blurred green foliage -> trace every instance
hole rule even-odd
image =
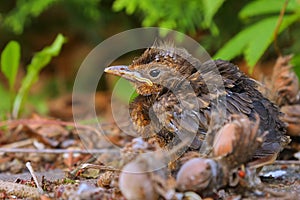
[[[111,2],[112,11],[118,12],[124,10],[129,15],[133,15],[140,20],[141,26],[157,26],[165,28],[173,29],[196,36],[199,31],[208,30],[210,34],[203,34],[201,41],[210,53],[216,53],[213,57],[230,60],[238,56],[243,55],[249,66],[251,71],[256,63],[258,62],[274,40],[274,35],[280,12],[283,7],[286,0],[242,0],[238,2],[231,0],[192,0],[188,1],[180,0],[175,0],[171,2],[159,0],[115,0]],[[61,0],[16,0],[15,7],[7,13],[3,14],[3,26],[10,29],[17,34],[21,34],[26,24],[30,23],[31,19],[36,17],[49,8],[54,5],[60,5],[76,13],[75,21],[83,18],[86,22],[99,20],[101,12],[104,12],[104,5],[108,1],[92,0],[88,1],[74,0],[65,1]],[[299,0],[289,0],[286,9],[286,11],[279,29],[278,34],[289,28],[300,20],[300,5]]]
[[[25,23],[29,22],[31,18],[39,16],[41,13],[54,3],[58,1],[56,0],[39,0],[33,1],[19,0],[17,1],[16,2],[16,6],[13,10],[12,9],[8,15],[6,15],[3,21],[3,25],[13,30],[13,32],[17,34],[21,34],[23,31],[25,24]]]
[[[29,92],[32,85],[37,81],[40,71],[51,61],[52,57],[57,56],[59,53],[63,44],[66,42],[66,38],[63,35],[59,34],[56,38],[54,42],[49,46],[36,53],[33,57],[30,64],[27,67],[27,72],[25,76],[22,80],[22,83],[16,95],[14,89],[16,74],[17,76],[17,71],[20,63],[19,62],[21,53],[20,50],[20,45],[15,41],[10,41],[3,50],[1,54],[1,70],[2,72],[8,80],[10,88],[10,106],[6,107],[7,108],[11,107],[11,113],[13,118],[17,118],[25,103]],[[5,91],[1,88],[3,94],[5,95]],[[6,105],[9,103],[3,103]]]
[[[55,4],[62,4],[62,6],[67,7],[71,9],[75,12],[79,10],[80,16],[87,20],[97,20],[99,17],[98,3],[99,5],[100,0],[90,0],[86,1],[78,0],[70,0],[66,1],[62,0],[17,0],[14,8],[6,14],[2,14],[4,17],[3,22],[3,26],[7,28],[12,30],[16,34],[22,34],[24,30],[25,25],[31,22],[32,18],[35,18]]]
[[[238,31],[235,36],[230,39],[214,56],[216,58],[221,58],[226,60],[230,60],[242,54],[250,67],[249,70],[252,71],[254,66],[259,60],[274,40],[274,34],[277,24],[280,12],[284,5],[285,0],[257,0],[244,2],[241,10],[237,12],[233,9],[227,11],[220,16],[216,16],[218,12],[222,12],[224,0],[210,1],[212,0],[195,0],[189,1],[179,0],[171,2],[155,0],[146,0],[142,1],[134,0],[116,0],[113,5],[113,10],[118,11],[125,9],[126,13],[130,15],[136,13],[143,18],[142,23],[143,26],[153,26],[157,25],[161,27],[179,30],[183,32],[193,34],[200,29],[209,29],[213,37],[222,37],[228,32],[230,32],[231,26],[223,27],[220,29],[215,20],[228,25],[228,21],[233,22],[239,19],[245,26],[240,26]],[[300,5],[298,0],[290,0],[287,5],[285,14],[277,34],[279,34],[300,20]],[[228,18],[229,12],[236,12],[237,14],[236,18]],[[231,4],[235,3],[233,0]]]
[[[33,29],[37,31],[36,24],[45,32],[50,29],[54,33],[73,31],[71,35],[79,31],[84,34],[87,40],[98,44],[100,40],[116,32],[141,26],[157,26],[176,30],[187,34],[199,41],[213,57],[229,60],[242,58],[246,60],[251,72],[256,63],[260,60],[277,57],[273,44],[275,37],[275,33],[277,28],[277,44],[283,54],[295,54],[293,62],[296,72],[300,77],[300,42],[299,38],[300,30],[300,0],[199,0],[191,0],[187,1],[181,0],[166,1],[160,0],[80,0],[13,0],[8,3],[0,2],[0,26],[5,38],[13,37],[20,38]],[[0,85],[0,96],[17,97],[13,88],[16,71],[16,63],[20,63],[20,48],[16,42],[12,42],[3,52],[4,58],[1,58],[2,66],[9,62],[10,68],[1,69],[8,82],[9,91]],[[285,2],[288,2],[285,13],[278,29],[280,12],[284,6]],[[46,59],[35,58],[30,65],[35,65],[36,61],[47,64],[51,56]],[[129,86],[124,84],[124,88],[120,90],[120,97],[124,96],[121,91],[127,91]],[[16,108],[21,105],[22,100],[13,104]],[[19,93],[27,93],[26,89],[20,89]],[[45,17],[50,24],[44,24]],[[39,72],[32,76],[32,83],[34,78]],[[23,82],[21,86],[28,84],[31,80],[27,83]],[[0,103],[0,108],[5,103]],[[60,18],[50,19],[57,16]],[[27,53],[28,49],[22,55]]]
[[[290,0],[287,5],[286,12],[284,16],[281,24],[278,24],[278,14],[284,6],[284,1],[264,0],[257,0],[251,2],[245,6],[239,13],[240,18],[245,21],[252,21],[252,18],[257,18],[257,19],[237,34],[220,49],[214,57],[229,60],[241,54],[243,54],[247,62],[250,67],[250,71],[252,71],[254,66],[262,56],[267,49],[274,40],[275,38],[275,30],[279,25],[278,34],[280,33],[289,27],[294,23],[300,20],[300,4],[295,1],[297,0]]]
[[[157,26],[166,28],[173,29],[187,33],[194,33],[200,28],[206,28],[211,29],[212,33],[217,34],[218,32],[217,28],[214,23],[212,19],[214,15],[225,0],[218,0],[214,1],[208,0],[191,0],[187,1],[183,0],[180,0],[169,2],[158,0],[145,0],[141,1],[137,0],[116,0],[113,5],[113,11],[119,11],[125,9],[127,14],[131,15],[136,12],[143,18],[142,23],[143,26]]]

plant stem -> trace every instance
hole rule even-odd
[[[290,0],[285,0],[285,1],[281,10],[280,13],[276,26],[274,32],[274,46],[276,53],[277,51],[278,56],[281,56],[282,54],[279,47],[277,42],[278,34],[280,27],[282,23],[283,19],[286,9],[287,5],[289,1]]]

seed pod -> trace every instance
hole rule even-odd
[[[123,195],[129,200],[143,199],[148,200],[154,200],[158,199],[158,194],[155,189],[154,186],[153,182],[151,178],[151,172],[147,172],[147,163],[143,162],[141,162],[143,161],[138,159],[131,162],[124,166],[121,173],[120,172],[119,181],[119,187]]]
[[[200,192],[206,189],[213,183],[214,179],[213,177],[216,176],[216,171],[217,165],[215,161],[211,159],[195,158],[193,158],[185,163],[180,169],[176,177],[177,187],[180,191],[193,191]]]
[[[224,156],[232,152],[233,150],[233,142],[237,139],[236,136],[237,132],[241,129],[234,123],[229,123],[224,126],[219,130],[214,139],[213,146],[213,155],[217,157],[220,156]]]
[[[263,136],[259,130],[259,118],[260,117],[256,116],[256,122],[250,121],[248,117],[241,115],[231,115],[231,122],[223,126],[216,134],[214,138],[213,147],[213,156],[218,157],[223,157],[223,161],[225,162],[229,169],[231,169],[245,163],[251,159],[257,149],[261,144],[263,142],[262,138]]]

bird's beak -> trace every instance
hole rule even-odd
[[[150,80],[146,78],[142,77],[140,73],[133,71],[128,68],[128,66],[122,65],[120,66],[111,66],[104,69],[105,72],[110,74],[122,77],[132,82],[137,83],[135,82],[145,83],[149,85],[149,86],[153,86],[153,82]]]

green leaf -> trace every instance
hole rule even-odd
[[[22,81],[22,84],[20,88],[14,101],[13,109],[12,114],[14,118],[18,117],[20,111],[24,102],[33,83],[38,79],[38,75],[42,68],[43,68],[51,61],[52,57],[57,56],[60,52],[62,45],[66,42],[66,38],[61,34],[59,34],[54,41],[51,46],[46,47],[42,50],[40,52],[36,53],[28,66],[26,75]]]
[[[37,72],[47,65],[50,61],[52,57],[57,56],[60,52],[62,45],[66,42],[66,38],[61,34],[58,34],[58,35],[52,45],[44,48],[44,49],[39,52],[35,54],[31,62],[28,67],[28,72],[35,71],[33,72]]]
[[[15,41],[10,41],[6,46],[1,55],[1,70],[9,82],[10,92],[13,92],[13,88],[14,86],[17,73],[20,61],[21,52],[19,43]]]
[[[268,18],[257,23],[252,26],[252,31],[255,32],[255,30],[260,30],[261,33],[264,33],[262,34],[257,34],[256,32],[256,37],[249,38],[250,42],[248,43],[247,47],[244,52],[245,58],[247,62],[250,67],[251,72],[253,68],[256,63],[266,50],[273,40],[274,38],[274,32],[278,18],[279,17],[274,17],[272,18]]]
[[[249,38],[253,37],[254,31],[248,28],[240,32],[236,35],[223,46],[213,57],[215,59],[221,58],[222,59],[226,60],[230,60],[235,57],[243,53],[244,49],[247,45],[249,41]]]
[[[224,47],[219,50],[213,58],[220,58],[224,59],[229,60],[243,53],[247,62],[250,67],[250,72],[252,71],[254,66],[263,54],[274,39],[274,33],[278,19],[277,15],[276,17],[271,17],[258,22],[240,32],[233,38],[228,42],[226,43]],[[284,17],[278,33],[282,32],[285,29],[290,25],[299,19],[299,15],[289,15]]]
[[[202,0],[203,2],[204,10],[203,8],[204,15],[204,19],[203,23],[205,27],[210,27],[212,25],[212,21],[214,16],[217,12],[221,6],[224,2],[226,0],[213,0],[215,1],[209,0]],[[216,28],[215,26],[214,29]]]
[[[252,72],[254,66],[263,54],[267,49],[270,44],[274,41],[274,34],[275,28],[278,20],[278,16],[273,18],[269,18],[265,20],[261,21],[261,23],[257,23],[255,29],[260,30],[264,30],[263,34],[257,34],[258,36],[253,38],[246,49],[245,50],[245,56],[246,60],[250,67],[250,72]],[[292,16],[285,16],[283,19],[282,23],[278,32],[278,34],[280,33],[299,18],[295,15],[290,15]]]
[[[127,1],[129,0],[115,0],[112,7],[114,11],[120,11],[125,8],[126,8],[126,13],[130,15],[134,13],[137,7],[139,2],[135,0]]]
[[[279,14],[279,13],[282,8],[284,4],[285,0],[257,0],[249,3],[245,6],[243,8],[239,13],[239,17],[242,19],[244,19],[255,16],[266,14]],[[295,7],[300,5],[295,1],[297,0],[290,0],[287,6],[286,11],[287,12],[291,12],[295,11]]]
[[[2,118],[9,112],[10,102],[10,96],[8,92],[3,86],[3,85],[0,84],[0,94],[1,98],[0,105],[0,122]]]

